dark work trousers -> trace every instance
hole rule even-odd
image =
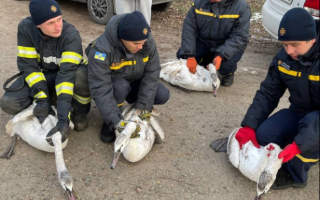
[[[260,145],[265,146],[271,143],[276,143],[282,148],[289,144],[293,143],[295,136],[300,132],[305,131],[311,128],[317,128],[319,133],[319,127],[310,127],[310,122],[315,120],[319,120],[319,111],[315,111],[305,114],[294,112],[288,109],[283,109],[271,116],[266,120],[257,128],[256,133],[257,140]],[[303,153],[295,156],[292,160],[288,161],[286,165],[295,182],[300,183],[306,183],[308,178],[308,172],[312,165],[316,163],[319,159],[319,150],[309,153]]]
[[[12,114],[16,114],[31,105],[33,101],[33,94],[30,89],[28,85],[22,77],[20,77],[8,88],[18,88],[24,81],[24,85],[21,89],[14,91],[5,91],[4,95],[0,100],[1,109],[7,113]],[[87,66],[83,64],[78,66],[75,76],[74,91],[73,99],[71,103],[73,108],[73,112],[81,116],[86,116],[90,110],[91,100],[88,84],[87,71]],[[49,93],[50,103],[52,104],[56,104],[56,100],[55,81],[58,71],[43,71],[44,76],[45,76]]]
[[[208,46],[204,43],[198,40],[196,42],[196,51],[195,60],[196,58],[198,64],[203,66],[205,67],[209,64],[213,62],[213,60],[218,54],[215,52],[211,50],[211,46]],[[240,60],[244,52],[245,51],[240,51],[233,56],[233,57],[228,60],[223,60],[221,63],[220,69],[218,70],[221,75],[224,76],[229,75],[227,74],[234,73],[237,69],[237,64]],[[179,48],[179,49],[176,54],[176,55],[178,59],[183,58],[180,54],[180,49],[182,48]]]
[[[129,103],[131,104],[137,101],[137,97],[139,89],[140,84],[140,80],[136,81],[135,81],[131,83],[124,78],[114,77],[116,78],[112,78],[113,89],[113,93],[117,103],[119,107],[122,106],[125,100]],[[170,96],[170,94],[168,90],[163,84],[159,82],[157,90],[154,101],[153,105],[160,105],[164,104],[169,100]]]

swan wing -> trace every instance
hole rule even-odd
[[[149,123],[150,129],[153,129],[153,131],[155,134],[156,139],[156,143],[160,144],[161,143],[164,141],[165,135],[163,130],[158,121],[152,116]]]
[[[239,170],[242,174],[248,178],[253,181],[258,182],[260,175],[264,169],[266,165],[267,161],[267,158],[265,154],[264,156],[264,148],[257,148],[253,145],[251,141],[250,141],[243,145],[243,146],[241,150],[240,149],[239,162]]]
[[[239,166],[240,160],[239,155],[240,157],[240,149],[239,144],[235,137],[235,134],[238,132],[239,128],[235,128],[229,136],[227,148],[227,152],[229,160],[237,169]]]

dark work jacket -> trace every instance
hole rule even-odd
[[[257,92],[241,124],[243,126],[248,126],[256,130],[260,124],[267,119],[277,106],[286,89],[288,89],[290,95],[289,100],[291,104],[289,109],[295,112],[300,112],[306,114],[320,109],[319,100],[319,34],[317,40],[317,41],[309,51],[303,56],[299,57],[299,60],[294,60],[286,53],[284,48],[281,48],[271,63],[266,79],[261,84],[260,88]],[[308,126],[307,131],[300,131],[295,140],[302,152],[311,152],[319,150],[319,120],[314,120],[312,125]]]
[[[182,57],[196,56],[196,40],[199,40],[211,47],[211,51],[218,53],[222,58],[228,60],[240,51],[245,49],[249,41],[249,33],[251,13],[250,7],[248,5],[245,0],[223,0],[218,3],[212,3],[208,0],[195,0],[184,21],[182,33],[181,52]]]
[[[124,78],[130,82],[140,80],[140,84],[136,106],[139,109],[144,109],[151,110],[153,105],[159,81],[160,69],[160,63],[155,43],[150,32],[149,37],[143,46],[143,49],[134,54],[128,52],[122,44],[118,36],[118,25],[121,20],[126,14],[118,15],[112,17],[105,28],[105,32],[88,46],[85,51],[88,57],[88,77],[90,93],[96,104],[105,122],[111,130],[121,119],[121,114],[113,94],[113,90],[111,78],[114,77],[119,77]]]
[[[46,81],[43,72],[50,71],[57,71],[57,76],[55,80],[56,92],[58,97],[57,104],[58,120],[68,120],[69,111],[71,111],[71,104],[73,93],[75,74],[77,67],[82,62],[83,53],[81,39],[79,32],[74,27],[74,26],[63,20],[63,28],[60,37],[55,38],[46,36],[42,33],[40,29],[36,27],[31,18],[32,17],[28,17],[23,19],[18,26],[18,35],[17,33],[18,46],[17,63],[19,71],[23,73],[23,77],[31,89],[34,100],[48,99],[49,94]]]

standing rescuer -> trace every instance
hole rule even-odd
[[[125,102],[132,103],[136,102],[136,108],[141,110],[141,120],[148,120],[150,117],[150,113],[154,104],[165,104],[168,100],[170,96],[168,89],[159,81],[160,69],[160,63],[155,43],[150,32],[150,28],[140,11],[136,11],[131,13],[113,16],[108,23],[104,33],[100,36],[87,47],[86,52],[89,61],[88,76],[90,92],[97,106],[104,121],[102,126],[100,135],[103,142],[112,142],[115,138],[115,128],[120,130],[124,128],[125,124],[121,116],[120,108]]]
[[[30,105],[35,100],[37,104],[33,112],[41,124],[49,114],[55,115],[51,107],[51,103],[56,104],[58,119],[59,120],[55,127],[47,134],[48,140],[55,132],[60,131],[63,137],[63,141],[68,137],[70,116],[75,126],[75,131],[84,131],[87,127],[87,121],[86,116],[90,109],[90,103],[91,99],[88,87],[87,74],[87,66],[82,63],[83,54],[81,40],[79,33],[72,25],[62,19],[62,14],[57,2],[53,0],[31,0],[29,6],[31,17],[26,18],[21,21],[18,27],[18,45],[17,62],[18,68],[22,75],[6,91],[0,101],[2,110],[11,114],[16,114]]]
[[[255,146],[266,145],[270,143],[277,143],[283,150],[278,156],[284,163],[278,172],[272,189],[284,189],[288,187],[301,188],[307,186],[308,172],[312,165],[319,161],[319,110],[320,106],[319,99],[319,31],[319,25],[307,11],[302,8],[293,8],[284,15],[280,23],[278,34],[278,40],[282,42],[283,46],[277,54],[270,65],[266,79],[262,82],[260,88],[257,92],[241,124],[243,128],[239,129],[236,138],[241,146],[251,140]],[[291,104],[288,109],[283,109],[268,117],[277,106],[281,97],[288,88],[290,95],[289,100]]]

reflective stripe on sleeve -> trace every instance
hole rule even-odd
[[[28,76],[27,76],[25,80],[26,80],[26,81],[29,86],[30,87],[31,87],[35,84],[41,81],[46,81],[45,77],[42,72],[34,72],[32,73]]]
[[[82,60],[82,56],[80,54],[73,52],[64,52],[63,51],[61,60],[60,64],[63,63],[69,63],[78,64],[76,65],[80,64],[81,60]]]
[[[56,86],[56,91],[58,97],[61,93],[72,95],[73,97],[73,92],[74,84],[72,83],[67,82],[63,82],[57,85]]]
[[[47,98],[47,95],[42,91],[41,91],[35,95],[34,98],[38,98],[39,99],[43,98]]]
[[[35,48],[33,47],[28,47],[18,46],[18,51],[17,55],[18,57],[27,58],[38,58],[38,54]]]
[[[119,107],[124,105],[124,102],[121,103],[117,105]]]

